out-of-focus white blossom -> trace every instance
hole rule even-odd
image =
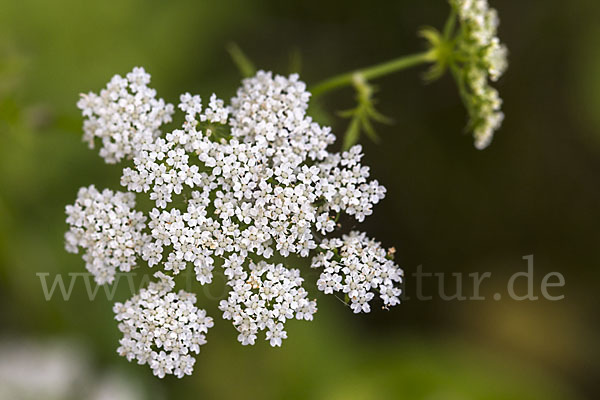
[[[403,271],[393,261],[389,259],[386,250],[381,247],[380,243],[368,238],[365,233],[352,232],[339,238],[326,239],[319,246],[322,252],[312,259],[312,268],[322,268],[323,270],[317,283],[318,289],[327,294],[342,292],[348,296],[352,310],[356,313],[363,312],[370,312],[371,308],[369,303],[374,297],[377,292],[385,307],[395,306],[400,303],[401,289],[399,285],[402,281]]]
[[[0,339],[0,400],[42,399],[49,400],[79,399],[98,400],[134,400],[163,398],[147,392],[144,387],[122,371],[106,370],[99,370],[95,368],[85,348],[76,343],[74,339],[52,339],[40,341],[28,339],[4,337]]]
[[[80,188],[75,204],[66,207],[67,221],[71,229],[65,234],[66,248],[70,252],[77,253],[80,246],[84,251],[83,258],[86,263],[86,267],[98,284],[112,283],[117,269],[127,273],[135,265],[137,256],[141,251],[142,246],[148,236],[141,232],[145,227],[146,217],[140,212],[134,210],[135,202],[135,197],[133,193],[116,192],[106,189],[100,192],[93,186]]]
[[[159,282],[151,282],[147,288],[141,289],[139,293],[124,303],[115,303],[114,309],[120,330],[123,334],[118,350],[119,354],[126,357],[129,361],[136,360],[140,364],[148,363],[156,376],[162,378],[167,374],[172,374],[180,378],[192,373],[195,360],[191,353],[199,354],[200,346],[206,343],[205,333],[213,326],[213,319],[207,316],[205,311],[197,308],[195,295],[184,291],[174,292],[174,280],[160,272],[155,274]]]

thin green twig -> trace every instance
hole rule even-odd
[[[317,84],[310,88],[313,99],[325,93],[343,87],[353,85],[353,77],[357,74],[361,75],[365,80],[369,80],[383,76],[395,72],[425,63],[435,61],[435,57],[430,51],[400,57],[380,64],[350,72],[345,73],[325,80]]]

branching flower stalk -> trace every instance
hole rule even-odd
[[[157,97],[156,91],[149,87],[150,75],[142,68],[135,68],[123,78],[116,74],[101,92],[83,95],[78,103],[84,117],[84,139],[91,148],[99,146],[99,155],[109,164],[122,164],[121,191],[99,190],[93,185],[79,189],[75,203],[66,207],[68,230],[65,235],[66,249],[74,253],[82,251],[86,267],[98,284],[112,284],[118,271],[126,272],[144,266],[155,269],[155,280],[124,303],[115,303],[114,310],[122,336],[117,352],[131,361],[149,365],[156,377],[172,374],[181,377],[191,374],[198,354],[214,321],[205,311],[197,308],[195,294],[175,290],[174,276],[192,267],[199,285],[212,284],[214,273],[223,273],[230,289],[227,298],[218,303],[224,319],[231,321],[242,345],[253,345],[261,332],[271,346],[280,346],[287,337],[286,322],[291,319],[311,321],[317,310],[316,300],[310,298],[299,269],[289,268],[290,254],[310,259],[312,267],[320,271],[316,289],[328,294],[341,294],[355,313],[370,312],[374,300],[387,309],[400,303],[403,270],[393,261],[394,249],[385,250],[380,243],[355,230],[344,232],[338,218],[342,213],[359,223],[373,213],[374,206],[385,197],[386,189],[370,176],[369,167],[362,164],[362,147],[354,144],[361,129],[376,138],[371,121],[388,122],[374,107],[374,88],[368,81],[421,63],[434,63],[428,77],[435,80],[449,67],[456,79],[470,116],[477,147],[485,147],[501,119],[498,94],[487,85],[487,78],[498,79],[504,68],[505,51],[494,36],[497,23],[485,0],[451,0],[453,12],[442,35],[431,29],[422,32],[432,47],[426,52],[335,77],[315,86],[313,96],[352,84],[357,92],[357,107],[344,113],[351,119],[350,134],[345,137],[345,150],[337,153],[329,149],[336,139],[330,128],[319,125],[306,113],[311,95],[296,73],[286,77],[256,70],[236,46],[229,49],[247,76],[228,105],[213,94],[206,105],[199,96],[184,92],[177,107],[185,117],[182,125],[166,132],[164,126],[172,121],[176,107]],[[140,196],[147,197],[154,206],[147,214],[135,208]]]
[[[472,131],[475,141],[475,147],[482,149],[488,146],[492,139],[494,133],[500,126],[504,117],[500,109],[502,102],[497,91],[488,84],[488,80],[497,81],[507,68],[507,49],[500,42],[496,35],[499,22],[496,11],[488,6],[487,0],[450,0],[451,12],[441,33],[433,28],[422,29],[420,35],[428,42],[428,49],[420,53],[399,57],[390,61],[332,77],[309,88],[314,98],[347,86],[354,86],[357,91],[357,97],[361,99],[360,90],[370,86],[369,81],[410,68],[426,64],[433,64],[425,76],[426,81],[438,80],[449,68],[457,85],[460,97],[469,115],[468,129]],[[345,136],[344,148],[347,149],[358,142],[360,131],[365,131],[372,140],[377,138],[370,120],[379,121],[374,114],[369,118],[361,117],[357,118],[356,114],[345,113],[351,120]],[[366,107],[363,95],[358,107]],[[371,98],[368,106],[374,110]],[[363,82],[360,87],[356,85],[357,80]]]

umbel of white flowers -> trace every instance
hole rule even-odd
[[[224,318],[232,321],[242,345],[254,344],[260,330],[272,346],[279,346],[287,336],[284,323],[290,319],[311,320],[317,309],[315,300],[309,300],[299,270],[268,262],[277,253],[284,258],[291,254],[312,258],[312,267],[323,269],[317,287],[325,293],[344,292],[354,312],[370,312],[369,303],[377,293],[386,308],[399,303],[402,271],[379,244],[358,231],[333,239],[319,239],[336,228],[335,217],[343,212],[362,222],[385,195],[385,188],[369,177],[369,168],[361,164],[362,150],[358,145],[340,154],[326,150],[335,138],[329,129],[314,122],[306,113],[310,94],[295,74],[287,78],[262,71],[245,80],[228,106],[214,95],[204,108],[198,95],[182,94],[179,108],[186,116],[182,127],[164,134],[160,127],[171,120],[175,108],[156,97],[156,92],[148,86],[151,77],[141,68],[136,68],[125,77],[115,76],[99,94],[84,94],[78,104],[85,117],[84,138],[92,148],[99,142],[101,156],[110,164],[130,159],[130,166],[123,169],[121,184],[127,192],[82,188],[74,205],[67,206],[66,250],[76,253],[81,247],[86,265],[98,284],[112,283],[117,271],[129,271],[142,261],[161,270],[155,274],[158,280],[123,304],[116,304],[114,310],[123,336],[118,352],[131,360],[149,364],[156,376],[174,374],[180,377],[191,373],[195,359],[189,354],[197,353],[213,320],[195,306],[195,296],[183,291],[175,293],[173,280],[162,271],[175,274],[192,267],[200,284],[211,283],[215,266],[221,268],[231,289],[227,299],[218,304]],[[148,194],[155,206],[147,215],[135,210],[135,193]]]
[[[114,308],[117,321],[120,321],[118,328],[123,334],[118,350],[119,354],[126,357],[129,361],[136,359],[139,364],[149,364],[155,374],[161,378],[168,374],[173,374],[180,378],[187,374],[191,374],[195,360],[189,353],[200,353],[200,346],[206,343],[205,334],[209,328],[213,326],[213,321],[211,317],[207,317],[205,310],[200,310],[195,306],[196,296],[182,290],[177,293],[173,292],[175,284],[172,278],[159,271],[155,275],[160,281],[150,283],[148,288],[141,289],[140,293],[124,303],[115,303]]]
[[[501,110],[502,101],[496,89],[489,85],[488,80],[497,81],[505,71],[508,65],[506,47],[502,44],[497,36],[497,31],[499,20],[496,10],[489,7],[487,0],[449,0],[458,18],[460,27],[455,39],[455,78],[470,118],[469,127],[473,132],[476,148],[482,149],[488,146],[492,140],[494,132],[499,129],[504,119],[504,115]]]

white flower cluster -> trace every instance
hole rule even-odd
[[[244,345],[253,345],[259,331],[266,330],[266,339],[270,341],[271,346],[281,346],[282,339],[288,338],[283,326],[287,319],[294,319],[311,321],[317,309],[315,300],[307,299],[308,293],[301,285],[303,280],[300,276],[300,271],[296,269],[287,269],[281,264],[274,265],[263,261],[256,263],[250,262],[249,274],[243,269],[243,259],[233,256],[226,260],[224,265],[225,273],[229,279],[228,284],[232,289],[229,293],[228,299],[220,302],[219,308],[223,313],[223,318],[232,321],[239,333],[238,340]]]
[[[152,266],[161,262],[164,247],[172,246],[164,268],[178,274],[189,263],[194,263],[200,283],[211,283],[212,257],[232,252],[244,257],[250,252],[270,259],[274,247],[283,257],[296,252],[305,258],[316,245],[312,228],[323,234],[333,231],[335,224],[329,213],[343,211],[361,221],[372,212],[372,206],[384,197],[385,189],[375,181],[368,182],[369,169],[360,164],[362,153],[359,145],[342,154],[331,154],[324,149],[335,139],[328,128],[322,128],[306,115],[309,94],[295,74],[288,79],[280,76],[273,78],[270,73],[259,72],[256,78],[246,79],[228,109],[213,94],[208,109],[203,112],[199,96],[183,95],[179,107],[187,113],[184,129],[174,131],[143,146],[141,151],[134,157],[135,168],[125,168],[121,183],[133,192],[149,192],[157,207],[150,214],[150,225],[153,241],[144,248],[142,256]],[[183,212],[177,208],[161,211],[172,203],[176,197],[185,195],[187,190],[187,209]],[[225,127],[230,130],[225,134],[221,132]]]
[[[141,231],[145,228],[146,217],[140,212],[133,210],[135,203],[135,197],[133,193],[116,192],[106,189],[100,192],[93,186],[80,188],[75,204],[66,207],[67,223],[72,227],[65,233],[66,248],[69,252],[77,253],[79,247],[86,249],[83,256],[87,270],[91,273],[98,284],[112,283],[117,269],[127,273],[136,263],[136,259],[148,236]]]
[[[458,83],[465,86],[469,112],[471,120],[470,124],[474,134],[476,148],[482,149],[488,146],[492,139],[494,133],[500,126],[504,118],[501,108],[502,102],[497,91],[488,84],[488,78],[493,81],[497,81],[507,68],[507,50],[496,35],[499,22],[496,10],[489,7],[487,0],[449,0],[456,11],[462,28],[459,37],[458,49],[466,55],[460,79],[464,82]]]
[[[353,231],[339,238],[325,239],[320,245],[321,253],[312,258],[312,268],[324,268],[317,283],[319,290],[327,294],[341,291],[346,294],[351,302],[350,306],[355,313],[370,312],[371,308],[369,303],[375,296],[374,291],[377,291],[385,307],[395,306],[400,303],[401,288],[397,286],[402,282],[403,271],[388,256],[386,250],[382,248],[380,243],[368,238],[365,233]]]
[[[205,311],[197,308],[195,295],[182,290],[177,293],[173,292],[174,282],[172,278],[158,271],[155,275],[160,281],[150,283],[148,287],[124,303],[116,303],[113,310],[119,323],[118,328],[123,333],[118,350],[119,354],[126,357],[130,361],[135,359],[140,364],[149,364],[155,375],[161,378],[168,374],[173,374],[180,378],[192,373],[195,358],[189,353],[199,353],[201,345],[206,343],[205,334],[213,324],[212,318],[207,316]]]
[[[129,271],[138,256],[149,264],[176,275],[192,264],[199,284],[211,284],[215,265],[222,265],[230,287],[229,297],[220,304],[224,319],[231,319],[243,345],[254,344],[259,331],[266,331],[266,338],[272,346],[279,346],[287,334],[283,326],[288,319],[312,320],[317,301],[309,300],[299,271],[265,261],[277,255],[284,257],[294,254],[307,258],[319,245],[320,237],[336,229],[335,216],[343,212],[360,222],[373,212],[373,206],[385,196],[385,188],[369,178],[369,168],[361,164],[362,148],[356,145],[344,153],[329,152],[327,148],[335,139],[329,128],[321,127],[306,114],[310,94],[295,74],[287,78],[262,71],[244,81],[228,106],[213,94],[205,108],[199,96],[187,93],[181,96],[178,108],[186,114],[181,128],[162,134],[159,125],[170,120],[173,107],[155,99],[155,91],[145,86],[151,78],[141,69],[136,69],[124,79],[115,77],[101,95],[86,95],[80,104],[86,117],[85,130],[105,139],[102,154],[108,163],[127,158],[133,162],[122,171],[121,184],[130,192],[125,194],[105,191],[101,199],[88,200],[87,189],[83,189],[76,204],[67,208],[71,230],[67,235],[67,246],[72,249],[76,244],[88,249],[85,259],[90,264],[104,266],[104,270],[90,269],[100,283],[111,281],[116,267]],[[193,307],[195,298],[182,292],[178,295],[172,292],[172,279],[160,274],[161,283],[155,283],[115,309],[124,335],[118,352],[141,363],[149,362],[156,375],[190,373],[194,362],[188,352],[196,352],[211,321]],[[376,275],[383,281],[371,281],[372,288],[378,287],[386,305],[395,305],[397,292],[387,287],[383,277],[388,266],[375,253],[362,270],[369,277]],[[133,211],[134,193],[147,193],[154,206],[148,214],[148,223],[141,213]],[[365,239],[365,255],[376,248]]]
[[[507,68],[507,61],[506,59],[507,51],[506,47],[502,44],[497,36],[497,30],[499,23],[499,19],[496,10],[489,7],[487,0],[454,0],[459,18],[464,27],[466,39],[465,40],[473,42],[481,49],[483,49],[483,56],[481,60],[486,68],[492,81],[497,81]]]
[[[114,76],[107,86],[100,94],[90,93],[83,95],[77,105],[87,118],[84,123],[84,140],[93,148],[97,137],[103,142],[99,153],[107,163],[116,163],[125,158],[129,159],[138,152],[142,144],[150,142],[160,134],[160,126],[171,121],[173,106],[165,103],[163,99],[156,99],[156,91],[147,87],[151,76],[145,72],[143,68],[135,68],[123,78],[118,75]]]

